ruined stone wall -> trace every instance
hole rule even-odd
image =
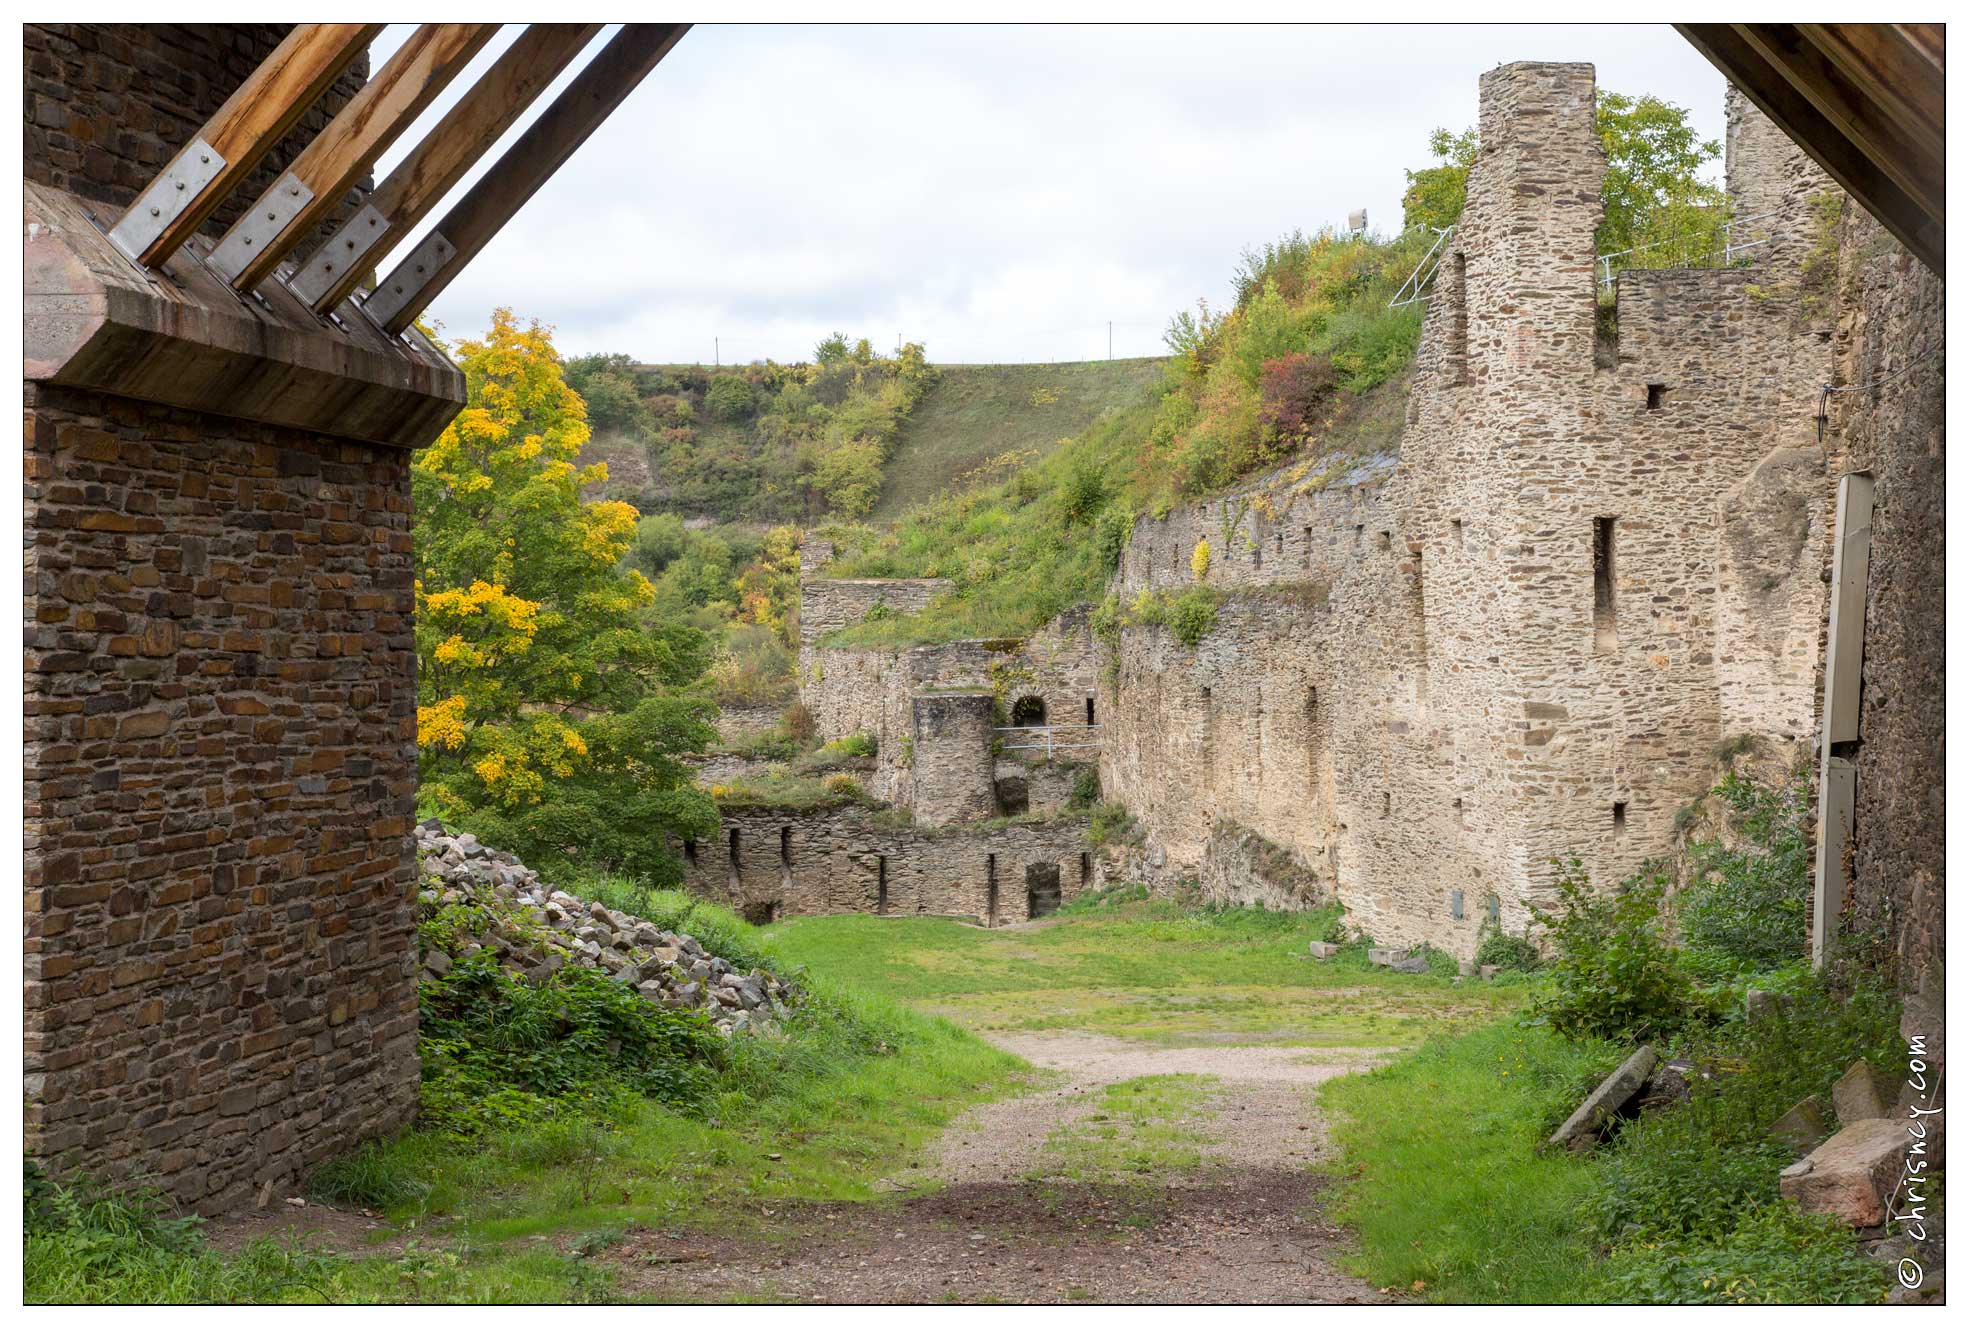
[[[1906,1007],[1904,1033],[1926,1037],[1937,1066],[1944,1057],[1944,580],[1945,348],[1941,282],[1857,207],[1848,207],[1843,225],[1839,259],[1840,304],[1838,388],[1829,401],[1833,435],[1843,453],[1841,471],[1870,471],[1876,485],[1866,602],[1859,741],[1852,751],[1856,791],[1850,871],[1851,912],[1840,929],[1864,943],[1880,942],[1898,962]]]
[[[1095,867],[1084,843],[1083,822],[1014,824],[986,829],[937,831],[899,825],[858,805],[825,808],[725,808],[718,842],[685,847],[685,888],[760,920],[791,915],[853,912],[964,917],[992,926],[1029,920],[1028,868],[1057,871],[1061,900],[1070,900],[1093,884]]]
[[[1623,273],[1618,283],[1618,343],[1607,346],[1597,330],[1594,239],[1602,171],[1590,65],[1506,65],[1480,80],[1482,153],[1428,313],[1398,461],[1332,474],[1296,465],[1232,495],[1139,523],[1118,578],[1121,592],[1194,583],[1187,555],[1199,537],[1212,540],[1209,583],[1225,595],[1216,628],[1192,651],[1158,627],[1123,632],[1103,785],[1139,815],[1154,872],[1234,887],[1220,855],[1248,829],[1337,891],[1358,924],[1386,942],[1430,941],[1467,957],[1491,908],[1515,932],[1552,896],[1553,859],[1574,854],[1606,885],[1672,845],[1674,813],[1707,783],[1715,745],[1737,731],[1799,739],[1813,729],[1828,511],[1825,454],[1817,439],[1816,392],[1831,364],[1826,309],[1794,267]],[[1733,169],[1755,176],[1757,131],[1739,120]]]
[[[25,176],[104,206],[97,214],[106,224],[139,193],[284,38],[292,24],[86,24],[24,23]],[[206,225],[208,234],[219,235],[260,195],[368,79],[367,55],[358,58]],[[297,251],[304,253],[358,208],[366,183]]]
[[[153,1182],[181,1204],[207,1212],[247,1203],[264,1182],[285,1189],[323,1160],[410,1120],[416,1105],[415,883],[408,838],[416,779],[409,453],[29,384],[26,420],[25,839],[27,1151],[111,1182]]]

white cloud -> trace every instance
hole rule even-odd
[[[832,328],[891,345],[899,332],[944,362],[1075,359],[1106,354],[1110,319],[1116,355],[1157,354],[1168,317],[1202,297],[1223,301],[1240,251],[1296,227],[1313,230],[1365,205],[1377,228],[1398,226],[1404,167],[1424,164],[1429,130],[1475,123],[1477,76],[1507,59],[1591,60],[1604,87],[1659,95],[1688,107],[1705,135],[1721,138],[1723,79],[1667,26],[1489,27],[1048,27],[697,27],[438,300],[432,312],[457,336],[479,329],[499,303],[557,326],[564,351],[621,350],[647,360],[709,360],[718,337],[722,359],[801,358]],[[394,28],[377,45],[379,62],[404,31]],[[511,32],[479,58],[489,64]]]

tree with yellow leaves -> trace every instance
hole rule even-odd
[[[441,437],[412,463],[417,573],[420,770],[427,804],[528,859],[568,855],[674,881],[679,870],[664,848],[665,831],[679,838],[709,838],[717,815],[676,756],[710,739],[707,704],[675,693],[701,673],[708,659],[703,635],[683,625],[650,626],[638,620],[653,594],[645,576],[621,564],[638,516],[628,504],[584,499],[583,489],[606,479],[605,465],[577,466],[588,432],[584,402],[566,383],[549,331],[500,309],[484,339],[460,343],[456,355],[467,379],[467,404]]]

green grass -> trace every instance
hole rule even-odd
[[[1093,1111],[1054,1128],[1044,1145],[1046,1163],[1029,1174],[1031,1179],[1096,1184],[1152,1185],[1171,1175],[1198,1171],[1203,1166],[1203,1150],[1212,1137],[1198,1126],[1209,1116],[1218,1081],[1216,1076],[1185,1074],[1142,1076],[1106,1086]]]
[[[1306,943],[1323,935],[1334,911],[1190,910],[1164,899],[1087,910],[1040,928],[985,931],[950,920],[886,919],[850,915],[792,919],[765,929],[779,954],[816,972],[851,973],[872,990],[986,1033],[1086,1030],[1163,1046],[1195,1046],[1232,1039],[1290,1046],[1412,1046],[1442,1027],[1484,1021],[1522,1001],[1523,988],[1390,973],[1369,967],[1359,947],[1327,963],[1312,960]]]
[[[1887,1291],[1887,1270],[1863,1255],[1850,1231],[1828,1219],[1799,1213],[1778,1195],[1777,1174],[1793,1157],[1767,1134],[1768,1124],[1806,1093],[1821,1092],[1858,1056],[1886,1063],[1895,1047],[1897,1004],[1877,987],[1848,994],[1814,986],[1800,993],[1794,1006],[1751,1027],[1739,1019],[1680,1032],[1665,1049],[1715,1070],[1685,1105],[1644,1115],[1586,1158],[1539,1148],[1591,1086],[1629,1053],[1627,1045],[1577,1040],[1509,1021],[1437,1039],[1386,1068],[1329,1082],[1320,1092],[1340,1158],[1330,1169],[1341,1179],[1336,1215],[1360,1235],[1356,1272],[1382,1286],[1407,1288],[1441,1302],[1877,1303]]]
[[[1011,454],[1045,455],[1063,440],[1080,434],[1105,413],[1130,407],[1163,378],[1162,357],[1047,364],[937,365],[937,376],[900,429],[896,448],[885,467],[884,488],[871,520],[885,521],[946,491],[963,487],[963,479],[993,458]]]

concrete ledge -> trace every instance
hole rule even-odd
[[[464,404],[463,374],[418,333],[391,339],[346,301],[339,312],[343,327],[314,315],[276,279],[264,284],[264,305],[234,292],[201,261],[211,241],[197,237],[159,273],[147,272],[123,255],[95,225],[82,199],[32,182],[25,186],[23,378],[236,418],[404,448],[421,447],[434,439]]]

